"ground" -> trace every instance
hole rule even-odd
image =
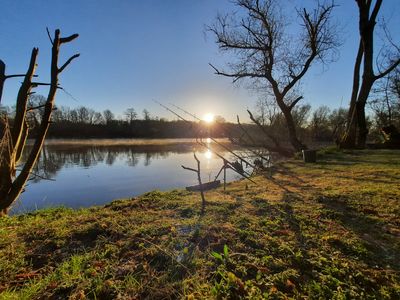
[[[316,164],[306,164],[299,160],[292,160],[278,164],[271,170],[254,177],[256,184],[244,180],[229,184],[225,192],[221,189],[206,193],[207,204],[205,214],[200,216],[200,194],[177,190],[166,192],[152,192],[133,199],[115,201],[106,206],[80,210],[50,209],[24,215],[0,218],[0,299],[162,299],[188,298],[249,299],[400,299],[400,152],[384,150],[341,152],[327,150],[320,152]]]

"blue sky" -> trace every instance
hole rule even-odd
[[[215,20],[217,12],[224,13],[235,9],[229,0],[154,0],[143,1],[123,0],[71,0],[67,1],[57,0],[0,0],[0,10],[2,14],[0,21],[0,58],[7,64],[7,74],[25,72],[32,46],[40,47],[38,73],[42,82],[49,79],[50,45],[45,29],[47,25],[52,31],[59,27],[64,35],[80,33],[79,39],[61,48],[61,61],[76,52],[81,53],[81,57],[73,62],[60,78],[61,84],[76,100],[59,91],[56,104],[74,107],[84,105],[99,111],[110,109],[120,116],[127,107],[134,107],[139,113],[145,108],[155,115],[173,120],[173,116],[154,103],[152,98],[164,103],[175,103],[201,116],[208,112],[219,114],[229,120],[234,120],[237,113],[246,120],[246,108],[253,108],[258,96],[242,87],[232,85],[230,79],[214,75],[209,62],[222,67],[229,57],[219,52],[212,36],[205,34],[204,27]],[[305,101],[314,107],[324,104],[333,108],[346,105],[351,91],[352,68],[358,42],[357,23],[358,16],[355,1],[349,0],[338,0],[335,15],[340,26],[344,41],[338,61],[324,69],[316,64],[302,82]],[[394,38],[399,42],[400,24],[400,0],[385,0],[380,14],[388,21]],[[19,83],[19,79],[10,79],[6,83],[2,103],[10,106],[15,100]],[[288,6],[297,4],[303,1],[287,0]],[[46,94],[45,89],[37,92]]]

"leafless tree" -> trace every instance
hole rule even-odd
[[[372,90],[373,96],[369,102],[369,108],[374,112],[375,116],[375,124],[378,129],[385,126],[393,125],[399,128],[400,124],[400,68],[397,68],[391,73],[387,76],[378,82]]]
[[[50,83],[41,83],[33,81],[36,67],[36,62],[38,54],[38,48],[33,48],[28,69],[25,75],[17,96],[15,117],[11,127],[6,118],[3,118],[0,123],[0,132],[1,142],[0,149],[1,153],[0,158],[0,214],[7,214],[9,208],[15,201],[23,190],[26,183],[32,174],[33,168],[38,159],[49,127],[57,90],[60,88],[59,83],[59,76],[73,60],[80,55],[76,54],[71,57],[60,67],[58,66],[59,52],[61,45],[71,42],[78,37],[78,33],[67,37],[60,37],[60,30],[56,29],[53,39],[48,33],[52,45],[52,49],[50,77]],[[29,129],[27,119],[28,109],[35,109],[28,106],[29,97],[32,93],[32,88],[39,85],[44,85],[49,86],[49,91],[40,120],[35,139],[26,160],[19,171],[18,176],[16,173],[18,164],[25,146]]]
[[[196,173],[199,185],[202,202],[202,205],[201,214],[204,214],[205,211],[206,201],[203,190],[201,176],[200,161],[197,157],[195,153],[193,153],[194,155],[194,159],[196,160],[197,164],[197,169],[187,167],[182,165],[181,167],[186,170],[188,170]]]
[[[150,114],[150,113],[147,109],[143,109],[142,113],[143,115],[143,119],[147,121],[149,121],[151,119]]]
[[[236,5],[245,11],[245,17],[240,18],[233,14],[224,16],[218,16],[215,24],[208,28],[215,35],[217,43],[221,51],[229,51],[234,53],[237,59],[228,64],[230,71],[225,71],[211,65],[217,74],[233,78],[234,82],[243,79],[249,79],[256,84],[262,84],[270,91],[283,114],[286,122],[289,138],[294,149],[299,150],[307,148],[297,136],[295,123],[291,111],[302,98],[295,90],[300,81],[315,61],[326,63],[334,59],[339,42],[336,33],[336,27],[331,21],[331,15],[334,8],[334,3],[319,5],[313,10],[298,9],[297,13],[301,26],[301,32],[296,38],[289,34],[287,19],[278,6],[278,0],[235,0]]]
[[[386,28],[384,26],[384,32],[393,51],[386,50],[385,53],[381,59],[375,57],[374,52],[374,32],[377,21],[377,17],[382,4],[382,0],[355,0],[358,6],[359,16],[359,30],[360,40],[353,73],[353,84],[346,130],[340,145],[343,148],[365,147],[368,131],[365,112],[365,107],[372,88],[375,82],[384,77],[394,70],[400,63],[400,48],[394,44]],[[374,62],[376,58],[380,62],[378,68],[378,74],[374,69]]]
[[[329,130],[329,119],[330,111],[329,107],[328,107],[324,105],[319,107],[312,113],[312,116],[310,122],[310,127],[312,135],[315,140],[319,140],[323,138]]]
[[[107,124],[108,124],[114,120],[114,114],[108,109],[106,110],[104,110],[103,115],[104,119],[106,123]]]
[[[126,120],[131,124],[137,117],[137,113],[134,108],[128,108],[124,113],[126,117]]]

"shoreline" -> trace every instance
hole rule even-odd
[[[317,163],[306,164],[299,160],[291,160],[275,165],[271,171],[254,177],[255,184],[243,180],[229,183],[225,193],[221,188],[205,192],[207,202],[205,214],[201,217],[201,195],[179,189],[166,192],[152,191],[131,199],[116,200],[104,206],[76,210],[59,208],[42,210],[24,215],[0,218],[0,269],[5,270],[0,275],[0,297],[18,299],[62,297],[115,298],[157,298],[161,297],[195,299],[240,296],[250,298],[283,297],[332,298],[336,297],[396,299],[399,295],[400,273],[400,227],[398,220],[400,209],[398,183],[400,179],[400,159],[396,151],[385,150],[339,151],[320,151]]]

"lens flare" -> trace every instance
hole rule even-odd
[[[212,123],[214,120],[214,114],[210,113],[208,113],[204,115],[203,120],[207,123]]]

